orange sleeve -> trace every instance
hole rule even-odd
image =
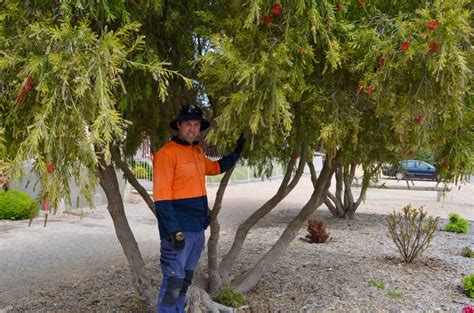
[[[205,164],[205,175],[217,175],[221,173],[220,165],[218,161],[213,161],[204,156]]]
[[[155,201],[164,200],[172,200],[173,193],[172,192],[172,188],[174,179],[176,163],[176,158],[169,149],[163,148],[154,154],[153,165],[153,197]]]

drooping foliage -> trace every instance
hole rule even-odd
[[[248,127],[252,135],[252,155],[260,161],[273,152],[292,144],[287,135],[297,127],[304,127],[300,140],[311,141],[314,148],[320,148],[330,155],[338,148],[343,152],[341,159],[344,164],[359,164],[373,174],[379,162],[393,162],[409,157],[419,150],[429,147],[434,153],[442,178],[452,180],[472,170],[472,104],[469,104],[472,84],[472,47],[469,43],[472,35],[472,27],[469,23],[472,12],[467,1],[448,1],[395,3],[386,1],[367,2],[355,1],[322,2],[304,1],[251,1],[245,4],[240,11],[229,10],[229,16],[224,17],[221,31],[213,36],[213,49],[202,58],[203,68],[201,75],[207,90],[224,108],[216,120],[219,126],[211,136],[213,140]],[[296,108],[301,112],[301,126],[295,126]]]
[[[141,104],[127,102],[127,97],[135,100],[140,93],[143,101],[152,99],[155,104],[162,102],[167,94],[168,81],[172,79],[182,79],[178,73],[167,68],[168,64],[161,61],[158,55],[149,48],[139,22],[131,19],[124,2],[115,2],[109,5],[107,1],[62,2],[60,5],[46,1],[38,11],[26,3],[12,1],[7,3],[3,14],[0,64],[2,71],[1,121],[5,128],[5,135],[11,160],[10,174],[13,178],[22,175],[22,161],[33,161],[33,168],[40,178],[43,194],[47,193],[54,206],[59,198],[69,199],[69,177],[74,177],[80,184],[84,195],[89,196],[91,189],[97,184],[96,173],[98,156],[110,161],[109,145],[122,142],[130,134],[134,135],[134,129],[124,113],[132,110]],[[144,96],[142,81],[135,79],[145,72],[148,76],[146,88],[153,89],[149,97]],[[137,124],[139,130],[146,129],[144,125]],[[154,125],[160,124],[154,119]],[[133,85],[133,78],[138,85]]]
[[[229,151],[242,131],[248,137],[248,144],[243,157],[262,171],[270,168],[273,160],[289,164],[306,143],[311,151],[322,150],[330,164],[334,157],[344,169],[359,163],[372,176],[381,162],[394,162],[410,156],[418,150],[431,150],[442,179],[454,180],[472,171],[473,160],[472,33],[472,8],[467,1],[314,1],[302,0],[277,2],[261,0],[239,1],[108,1],[103,0],[6,2],[1,11],[0,74],[0,120],[4,133],[11,174],[19,177],[23,161],[31,161],[40,179],[44,195],[55,203],[60,198],[68,198],[70,177],[79,181],[86,195],[96,185],[98,160],[109,161],[110,145],[119,146],[128,154],[132,154],[144,136],[150,136],[154,147],[158,147],[169,135],[168,123],[183,103],[199,103],[214,123],[207,140],[218,145],[221,151]],[[325,192],[333,170],[326,167],[324,187],[316,188],[319,192]],[[296,230],[303,223],[296,219],[292,226]],[[281,250],[292,240],[278,242]],[[303,216],[307,216],[315,208],[306,208]],[[320,204],[320,197],[314,197],[312,204]]]

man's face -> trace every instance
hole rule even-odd
[[[177,125],[178,127],[178,136],[182,139],[191,144],[196,140],[200,133],[201,122],[196,120],[190,120],[188,121],[178,121]]]

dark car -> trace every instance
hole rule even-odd
[[[437,180],[437,173],[436,168],[432,165],[426,162],[419,160],[405,160],[400,162],[398,166],[391,165],[384,167],[382,171],[384,175],[388,176],[392,176],[399,180],[406,178],[427,179],[433,180]]]

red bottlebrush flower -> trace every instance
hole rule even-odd
[[[24,100],[26,93],[26,89],[23,87],[25,86],[21,86],[20,90],[17,96],[17,100],[20,101],[20,102]]]
[[[363,6],[364,6],[366,1],[364,0],[358,0],[359,4]]]
[[[465,306],[464,308],[463,306],[462,313],[474,313],[474,306]]]
[[[356,87],[355,91],[355,95],[358,96],[362,90],[362,85],[360,84],[359,83]]]
[[[448,169],[449,165],[449,161],[448,160],[444,160],[442,164],[442,166],[444,169]]]
[[[26,95],[27,90],[28,91],[31,91],[33,88],[33,78],[30,74],[29,76],[25,78],[20,87],[20,90],[17,96],[17,100],[19,101],[23,101]]]
[[[413,119],[416,124],[418,124],[422,123],[424,118],[423,117],[421,114],[417,114],[413,117],[415,118]]]
[[[426,26],[427,28],[431,30],[435,30],[438,26],[437,22],[434,20],[430,21],[426,24]]]
[[[344,9],[344,4],[340,3],[337,3],[336,6],[336,10],[339,11],[343,11]]]
[[[263,17],[263,23],[266,25],[271,24],[273,19],[272,15],[267,15]]]
[[[438,52],[439,48],[439,46],[437,42],[431,42],[429,45],[429,47],[430,51],[434,54]]]
[[[408,150],[404,152],[404,155],[408,157],[413,155],[414,154],[412,150]]]
[[[408,41],[404,41],[401,45],[401,50],[403,51],[407,51],[410,47],[410,42]]]
[[[272,14],[275,15],[280,15],[282,12],[282,5],[280,3],[276,2],[274,4],[273,2],[272,9]]]
[[[304,47],[300,47],[298,50],[298,51],[300,54],[304,54],[305,52],[305,48]]]
[[[379,67],[383,67],[385,64],[385,58],[386,57],[382,56],[379,58]]]
[[[49,163],[46,165],[46,169],[48,173],[50,173],[54,172],[55,168],[55,164],[53,163]]]
[[[24,84],[25,88],[27,91],[31,91],[33,88],[33,77],[30,75],[25,79]]]
[[[369,86],[366,91],[366,94],[369,96],[373,94],[374,90],[371,86]]]

